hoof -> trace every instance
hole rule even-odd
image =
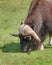
[[[52,45],[52,36],[49,44],[51,47]]]
[[[44,50],[44,45],[41,45],[39,49],[40,50]]]

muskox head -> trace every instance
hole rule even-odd
[[[38,35],[37,34],[30,26],[25,24],[22,24],[20,25],[19,34],[11,34],[12,36],[19,37],[20,38],[20,42],[21,50],[24,52],[26,52],[34,50],[37,46],[37,42],[40,42],[41,41]]]
[[[20,39],[21,49],[25,52],[30,51],[34,49],[35,49],[35,47],[38,45],[34,43],[39,42],[41,41],[37,34],[29,25],[23,24],[21,25],[20,26],[20,37],[19,35]],[[35,44],[36,46],[34,46]]]

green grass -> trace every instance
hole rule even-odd
[[[19,33],[19,26],[22,20],[23,21],[24,21],[27,15],[28,9],[32,0],[0,0],[0,65],[52,65],[52,47],[48,45],[48,39],[50,38],[47,38],[45,42],[46,42],[45,46],[45,50],[43,51],[33,51],[30,53],[22,53],[20,50],[20,42],[19,38],[12,37],[12,36],[8,34],[10,33]]]

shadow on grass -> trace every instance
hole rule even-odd
[[[13,42],[6,44],[2,47],[0,47],[0,49],[3,51],[1,52],[8,53],[22,53],[20,47],[20,43],[18,42],[15,43]],[[44,46],[45,50],[46,49],[52,48],[52,46],[48,45]]]
[[[3,51],[1,52],[8,53],[20,53],[21,52],[20,48],[20,44],[18,43],[10,42],[12,43],[9,43],[5,45],[2,47],[0,47],[0,49]]]

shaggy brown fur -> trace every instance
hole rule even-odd
[[[49,33],[49,35],[52,35],[52,1],[50,0],[33,0],[29,9],[27,18],[26,19],[24,23],[28,25],[35,31],[36,31],[36,32],[42,41],[41,45],[42,44],[43,44],[46,34]],[[34,42],[35,42],[35,41],[34,40]]]
[[[35,31],[39,34],[40,31],[42,35],[43,33],[45,34],[45,32],[47,33],[47,32],[49,33],[52,34],[52,1],[49,1],[49,0],[33,0],[29,9],[28,15],[24,23],[30,26]],[[44,30],[44,31],[43,31]],[[39,35],[40,36],[40,35]],[[44,36],[44,35],[43,36]],[[42,38],[41,38],[42,39]]]

